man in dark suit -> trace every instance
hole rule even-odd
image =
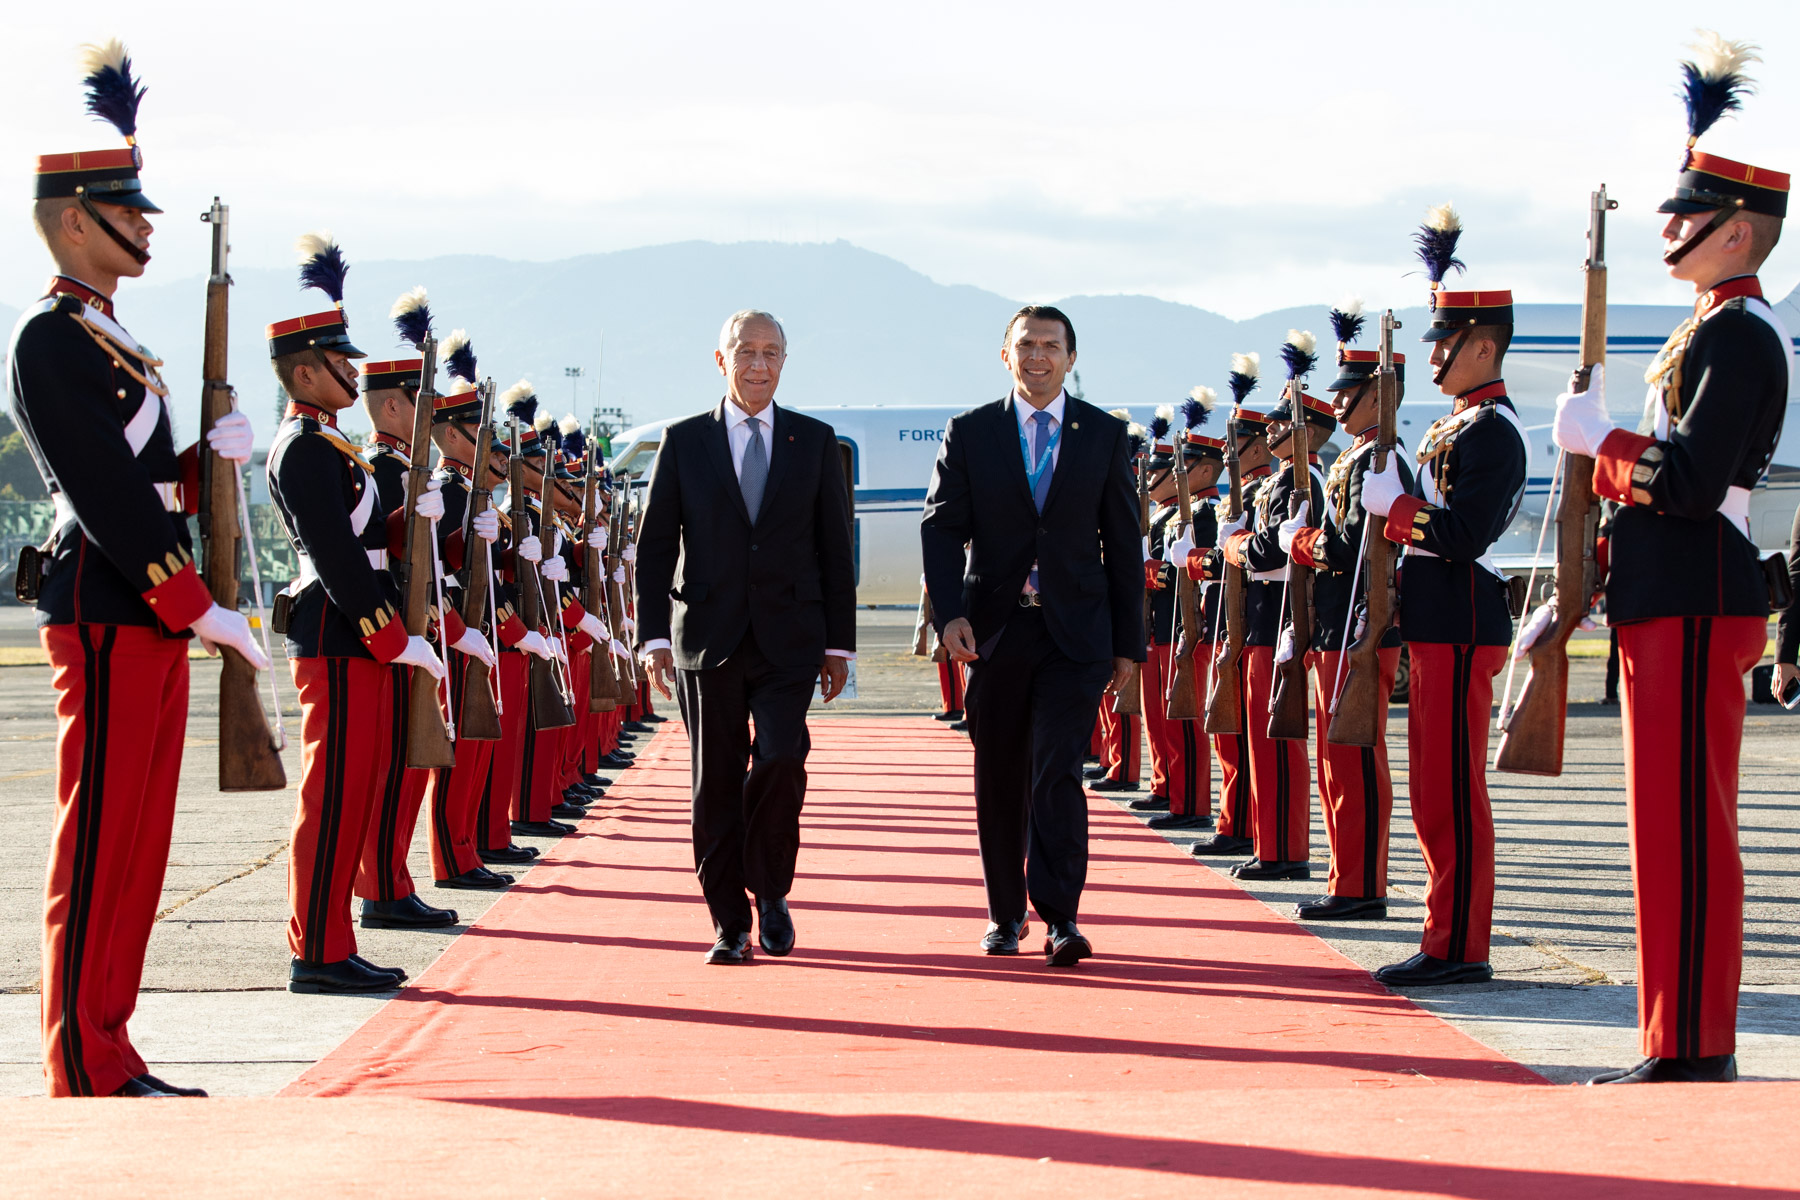
[[[750,959],[751,907],[745,890],[755,896],[760,944],[771,956],[787,955],[795,942],[786,900],[794,875],[810,742],[805,722],[815,679],[827,703],[843,690],[855,644],[855,595],[850,506],[837,440],[831,426],[772,404],[786,352],[785,333],[772,314],[746,310],[727,319],[715,357],[729,391],[718,407],[667,426],[652,475],[637,551],[637,610],[642,649],[651,678],[666,698],[673,681],[691,744],[694,843],[697,871],[717,934],[707,962],[732,965]]]
[[[965,712],[975,750],[974,782],[978,835],[991,921],[981,947],[989,954],[1017,954],[1029,900],[1050,928],[1044,951],[1050,966],[1071,966],[1092,953],[1076,922],[1087,866],[1087,811],[1080,767],[1103,693],[1124,688],[1145,652],[1142,606],[1144,571],[1134,478],[1128,460],[1126,423],[1064,392],[1063,380],[1075,361],[1075,333],[1066,315],[1051,306],[1028,306],[1010,320],[1001,355],[1015,382],[1009,396],[950,419],[923,512],[922,539],[926,580],[935,622],[951,657],[968,664]]]

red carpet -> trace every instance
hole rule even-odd
[[[986,921],[974,848],[967,740],[926,720],[817,723],[795,916],[800,945],[792,957],[731,969],[702,965],[711,930],[691,869],[685,740],[668,725],[587,822],[399,998],[276,1100],[107,1106],[104,1136],[90,1126],[101,1102],[7,1104],[6,1172],[87,1195],[122,1193],[119,1163],[147,1190],[178,1183],[195,1194],[782,1196],[817,1194],[1171,1196],[1800,1196],[1788,1146],[1800,1102],[1795,1084],[1599,1089],[1554,1088],[1373,982],[1336,952],[1100,800],[1093,801],[1093,858],[1082,921],[1098,956],[1073,971],[1049,971],[1039,954],[991,960],[974,949]]]

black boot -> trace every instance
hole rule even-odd
[[[417,929],[445,927],[457,924],[457,915],[454,910],[437,908],[425,903],[415,892],[405,897],[390,901],[364,899],[361,910],[360,925],[365,928]]]

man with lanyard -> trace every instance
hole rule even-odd
[[[270,667],[244,616],[215,605],[194,564],[186,517],[198,498],[197,446],[178,454],[157,359],[118,324],[112,297],[120,280],[144,274],[155,206],[141,189],[135,136],[138,89],[122,44],[85,48],[89,110],[109,119],[127,139],[123,149],[42,156],[37,160],[33,219],[57,270],[44,296],[21,315],[11,338],[7,380],[11,410],[56,508],[56,523],[38,567],[22,563],[21,594],[35,594],[40,639],[52,668],[58,720],[53,823],[44,903],[41,1015],[45,1091],[53,1096],[202,1096],[152,1076],[127,1033],[168,859],[188,710],[189,638],[197,635],[209,652],[228,645],[261,671]],[[251,423],[233,411],[208,430],[208,445],[236,471],[252,452]]]
[[[1422,339],[1432,345],[1433,378],[1440,391],[1455,398],[1452,413],[1431,425],[1416,456],[1422,468],[1409,488],[1394,455],[1385,472],[1362,475],[1363,503],[1368,512],[1385,519],[1380,532],[1405,548],[1399,583],[1401,633],[1410,659],[1408,720],[1410,805],[1428,873],[1425,920],[1420,953],[1374,972],[1376,980],[1398,988],[1485,981],[1493,976],[1488,960],[1494,889],[1494,828],[1486,781],[1493,680],[1504,664],[1513,626],[1506,584],[1486,556],[1520,509],[1527,477],[1528,443],[1501,376],[1515,321],[1510,291],[1446,291],[1440,281],[1451,267],[1460,223],[1447,207],[1435,211],[1418,238],[1432,283],[1431,324]]]
[[[398,968],[379,968],[357,954],[349,904],[370,821],[379,804],[391,756],[405,750],[394,738],[395,664],[416,667],[441,680],[446,669],[423,636],[409,636],[395,608],[400,592],[388,568],[389,556],[404,544],[404,508],[389,512],[380,500],[372,466],[337,428],[337,414],[358,400],[351,360],[367,357],[349,340],[342,302],[346,264],[338,247],[321,235],[307,235],[301,242],[301,286],[321,289],[333,300],[333,309],[271,324],[266,332],[272,366],[290,401],[267,460],[270,493],[298,553],[301,577],[292,585],[284,632],[302,713],[303,767],[290,852],[290,992],[341,993],[391,990],[406,978]],[[442,514],[442,495],[430,490],[419,498],[417,513],[434,519]]]
[[[1742,678],[1764,653],[1770,592],[1748,524],[1749,496],[1775,452],[1787,404],[1793,344],[1755,276],[1781,235],[1790,176],[1694,151],[1694,143],[1724,106],[1716,100],[1750,90],[1739,70],[1753,48],[1705,34],[1685,72],[1690,136],[1674,195],[1662,204],[1667,272],[1695,288],[1695,315],[1677,328],[1646,374],[1650,387],[1637,431],[1614,427],[1607,415],[1602,365],[1559,398],[1553,438],[1566,453],[1594,456],[1594,493],[1607,501],[1607,619],[1619,630],[1627,794],[1637,924],[1639,1016],[1644,1062],[1593,1078],[1592,1083],[1735,1080],[1735,1031],[1742,960],[1743,868],[1738,844],[1737,787],[1745,698]]]
[[[1299,562],[1314,569],[1315,630],[1310,658],[1315,678],[1317,771],[1330,854],[1327,892],[1322,898],[1298,904],[1296,914],[1304,920],[1341,920],[1385,916],[1389,833],[1393,792],[1385,739],[1387,697],[1392,694],[1402,646],[1398,627],[1388,630],[1380,645],[1376,743],[1374,747],[1335,746],[1328,739],[1332,705],[1345,680],[1347,650],[1362,636],[1369,579],[1362,568],[1367,538],[1373,535],[1362,500],[1363,480],[1371,466],[1379,418],[1376,378],[1380,352],[1340,349],[1338,377],[1329,385],[1342,426],[1355,436],[1350,448],[1335,460],[1325,482],[1326,519],[1311,525],[1305,513],[1282,523],[1280,544]],[[1402,488],[1412,490],[1412,471],[1396,457]],[[1392,361],[1403,392],[1404,355],[1395,353]]]

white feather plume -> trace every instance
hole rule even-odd
[[[475,385],[459,378],[453,378],[451,384],[443,394],[447,396],[456,396],[465,394],[475,391]]]
[[[455,329],[438,346],[438,358],[440,363],[448,361],[451,356],[469,343],[469,336],[464,329]],[[422,293],[423,289],[414,289]]]
[[[1316,351],[1317,339],[1315,335],[1309,331],[1290,329],[1286,340],[1287,344],[1294,346],[1302,352],[1309,355]]]
[[[581,421],[572,413],[566,415],[558,424],[559,431],[564,437],[581,429]]]
[[[1131,416],[1129,410],[1125,408],[1117,408],[1108,411],[1109,415],[1129,423],[1131,422]]]
[[[428,303],[427,289],[420,285],[403,294],[394,303],[389,312],[390,319],[399,317],[404,314],[416,311]],[[463,340],[466,344],[467,338],[465,333]]]
[[[539,412],[534,421],[534,427],[540,434],[556,426],[556,419],[547,413]]]
[[[1424,222],[1427,227],[1445,233],[1463,229],[1460,216],[1455,209],[1452,201],[1428,209]]]
[[[1696,30],[1696,40],[1688,46],[1693,52],[1693,61],[1704,80],[1715,82],[1731,75],[1740,75],[1747,64],[1763,61],[1757,53],[1761,47],[1750,42],[1727,40],[1716,31]],[[1750,90],[1750,81],[1746,78],[1745,87]]]
[[[535,390],[532,384],[527,380],[522,379],[510,387],[498,397],[496,408],[498,412],[504,413],[516,402],[535,394]],[[459,329],[450,337],[466,336]]]
[[[1143,441],[1149,438],[1149,430],[1144,426],[1135,422],[1129,422],[1127,429],[1128,436]]]
[[[115,70],[120,70],[128,53],[127,48],[119,38],[112,38],[98,44],[84,44],[78,48],[78,65],[84,77],[94,75],[109,67]]]
[[[1217,393],[1215,389],[1202,385],[1198,385],[1190,391],[1189,396],[1200,403],[1203,409],[1210,412],[1217,403]]]
[[[300,235],[296,242],[295,249],[298,263],[306,263],[336,244],[333,236],[329,230],[320,230]]]
[[[1352,294],[1346,297],[1335,306],[1336,311],[1352,317],[1364,315],[1366,308],[1365,302],[1361,296]]]
[[[1231,371],[1254,379],[1260,376],[1260,353],[1254,352],[1234,353],[1231,358]]]
[[[1155,416],[1171,422],[1172,423],[1175,417],[1175,409],[1173,405],[1160,405],[1155,410]]]

